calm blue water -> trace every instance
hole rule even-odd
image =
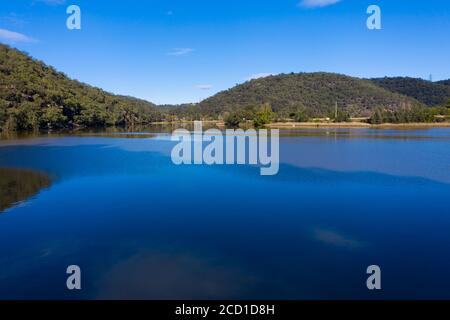
[[[20,203],[12,204],[0,214],[0,299],[32,298],[83,299],[135,298],[142,299],[337,299],[354,298],[367,299],[450,298],[450,129],[402,131],[392,130],[343,129],[339,130],[299,130],[281,138],[279,175],[260,177],[258,168],[247,166],[174,166],[170,158],[171,143],[164,134],[149,138],[132,139],[124,137],[80,136],[43,137],[0,141],[0,168],[32,169],[50,176],[53,183]],[[366,289],[366,267],[373,264],[380,265],[382,272],[382,290],[375,292]],[[66,267],[75,264],[82,269],[82,291],[66,290]]]

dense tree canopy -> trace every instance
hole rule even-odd
[[[327,115],[334,110],[336,102],[340,110],[344,110],[352,116],[363,115],[370,115],[371,111],[378,107],[382,107],[395,109],[405,105],[421,104],[416,100],[400,94],[391,92],[380,87],[369,81],[337,74],[325,73],[301,73],[297,74],[285,74],[253,80],[222,92],[200,103],[200,110],[203,116],[215,117],[225,111],[229,112],[244,108],[250,105],[260,105],[267,102],[280,117],[287,117],[292,113],[297,113],[302,110],[308,110],[309,115],[318,117]]]
[[[443,85],[450,86],[450,79],[446,80],[439,81],[436,83]]]
[[[433,82],[415,78],[403,77],[384,77],[386,78],[369,79],[374,83],[390,91],[399,93],[416,99],[427,106],[433,106],[442,104],[448,99],[450,99],[450,86],[448,81],[437,82]]]
[[[56,128],[80,126],[131,125],[159,120],[163,117],[156,106],[146,101],[128,97],[114,95],[97,88],[70,79],[66,76],[41,62],[35,60],[24,53],[4,45],[0,45],[0,128],[11,130],[19,130],[45,128]]]

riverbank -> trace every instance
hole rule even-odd
[[[273,129],[281,129],[304,128],[381,128],[423,128],[450,127],[450,122],[422,123],[394,123],[374,124],[358,121],[354,121],[352,122],[275,122],[265,125],[265,127]],[[194,121],[190,121],[182,120],[184,121],[162,122],[153,123],[150,125],[173,126],[193,125]],[[211,127],[225,128],[226,127],[224,122],[219,120],[203,120],[202,123]]]
[[[450,127],[450,122],[434,123],[407,123],[395,124],[391,123],[379,124],[372,124],[360,122],[343,122],[339,123],[327,122],[279,122],[266,125],[266,127],[273,129],[282,129],[305,128],[376,128],[383,129],[396,128],[400,129],[415,128],[427,128],[446,127]]]
[[[109,137],[118,136],[122,137],[139,138],[147,138],[149,135],[125,135],[126,133],[135,132],[149,132],[149,127],[154,132],[161,132],[170,133],[176,129],[181,128],[185,128],[193,131],[194,121],[187,121],[162,122],[157,122],[131,127],[116,127],[94,128],[81,128],[71,129],[49,130],[22,131],[0,132],[0,139],[3,140],[26,138],[34,137],[42,135],[61,136],[68,135],[79,135],[77,136],[90,135]],[[450,122],[430,123],[410,123],[394,124],[390,123],[380,124],[372,124],[354,121],[356,122],[342,122],[338,123],[328,122],[276,122],[265,125],[265,128],[272,129],[288,130],[293,129],[328,129],[336,129],[341,128],[356,129],[360,128],[377,129],[416,129],[439,128],[450,128]],[[203,129],[217,128],[221,130],[226,130],[225,122],[217,120],[207,120],[202,122]],[[241,127],[244,130],[252,128],[251,122]]]
[[[273,129],[282,129],[305,128],[378,128],[382,129],[397,128],[401,129],[412,128],[431,128],[444,127],[442,128],[450,127],[450,122],[417,123],[394,123],[372,124],[360,121],[344,122],[294,122],[288,121],[290,122],[275,122],[265,125],[265,127]],[[193,121],[181,120],[183,121],[163,122],[152,123],[151,125],[176,126],[193,125]],[[202,123],[211,127],[225,128],[226,127],[224,122],[220,120],[203,120]]]
[[[266,128],[275,129],[311,128],[376,128],[383,129],[396,128],[400,129],[415,128],[423,128],[450,127],[450,122],[422,123],[395,123],[373,124],[357,121],[351,122],[275,122],[265,125]],[[215,126],[221,128],[226,128],[224,121],[214,120],[208,120],[206,121],[202,121],[204,125]],[[193,121],[180,121],[178,122],[163,122],[157,124],[159,125],[168,125],[193,124]]]

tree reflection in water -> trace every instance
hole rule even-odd
[[[0,213],[18,203],[27,199],[36,194],[41,190],[50,186],[51,180],[48,176],[42,173],[26,169],[6,168],[0,168]]]

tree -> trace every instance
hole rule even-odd
[[[350,115],[346,110],[338,109],[336,110],[338,111],[334,110],[335,111],[331,112],[329,117],[335,122],[349,122],[350,120]]]
[[[271,108],[270,104],[266,103],[261,106],[259,111],[257,112],[256,113],[253,119],[253,123],[256,128],[261,127],[271,122],[275,115]]]
[[[240,116],[240,115],[235,112],[234,112],[226,115],[224,119],[225,126],[231,128],[235,128],[239,127],[240,124],[243,119]]]
[[[83,126],[94,127],[101,127],[106,125],[108,114],[107,116],[106,110],[104,110],[99,106],[93,106],[88,108],[82,109],[81,113],[74,118],[76,124]]]
[[[62,108],[60,108],[52,106],[52,107],[45,108],[41,117],[41,123],[42,121],[41,127],[50,128],[48,129],[56,128],[60,128],[64,127],[67,117],[63,115],[63,111]]]
[[[424,107],[418,106],[414,106],[410,107],[394,110],[384,109],[377,108],[372,114],[369,120],[369,122],[373,124],[390,123],[397,123],[430,122],[435,121],[434,112],[432,108],[428,109]]]
[[[308,122],[310,118],[309,113],[306,109],[302,107],[303,108],[299,108],[296,112],[292,112],[289,114],[290,118],[294,119],[297,122]]]
[[[444,107],[450,109],[450,99],[449,99],[444,103]]]
[[[378,108],[376,108],[372,114],[369,120],[369,123],[374,124],[382,124],[383,122],[383,113],[382,109]]]
[[[8,118],[7,115],[7,105],[8,105],[6,101],[1,99],[0,100],[0,131],[4,129],[3,128]]]

